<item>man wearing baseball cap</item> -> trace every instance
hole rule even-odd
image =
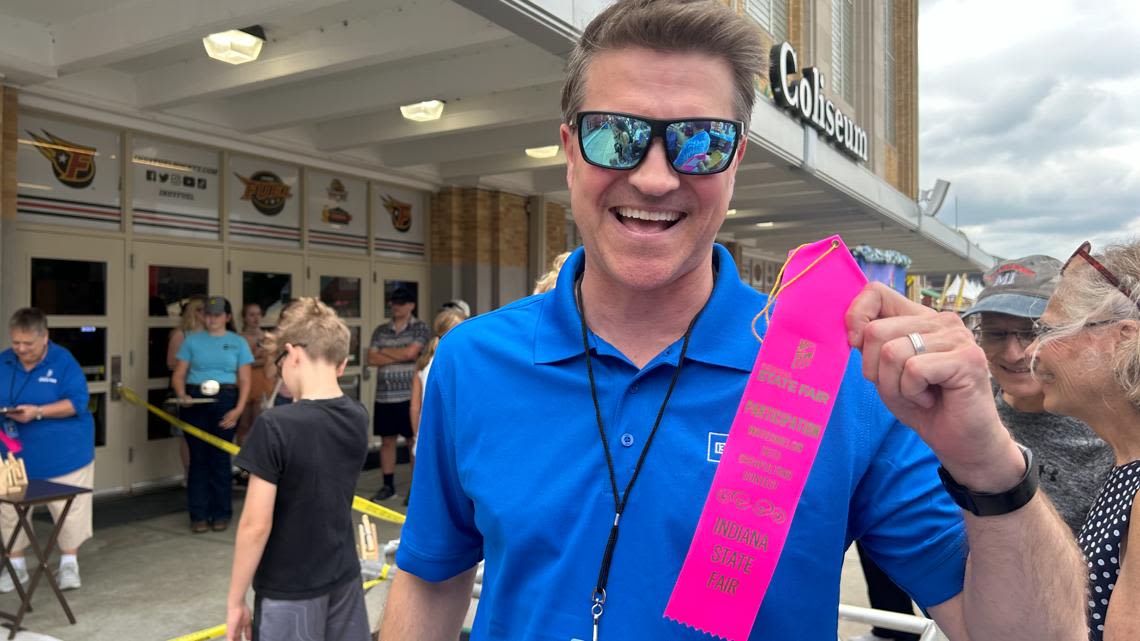
[[[965,312],[964,318],[977,317],[973,331],[987,358],[995,387],[997,409],[1002,421],[1016,441],[1032,449],[1040,472],[1040,483],[1074,534],[1080,531],[1090,506],[1113,463],[1112,450],[1082,422],[1076,419],[1051,414],[1045,411],[1042,387],[1029,370],[1032,356],[1026,349],[1035,338],[1034,323],[1043,313],[1060,277],[1061,262],[1049,256],[1032,255],[999,263],[983,276],[984,288],[975,304]]]
[[[391,499],[395,495],[394,474],[397,461],[397,442],[400,435],[404,436],[410,453],[414,451],[414,437],[410,417],[410,403],[416,360],[430,338],[430,328],[421,320],[415,317],[416,297],[408,288],[401,286],[394,289],[388,297],[392,319],[373,330],[367,357],[367,365],[377,367],[377,383],[373,415],[375,435],[381,437],[381,465],[384,484],[372,499],[378,501]],[[408,462],[414,467],[414,453]]]

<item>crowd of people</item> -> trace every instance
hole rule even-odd
[[[741,280],[730,252],[715,243],[749,139],[718,136],[716,163],[676,163],[693,139],[708,151],[708,123],[738,123],[746,133],[765,50],[751,23],[714,0],[618,0],[591,22],[569,57],[561,126],[572,209],[584,246],[559,258],[529,297],[472,319],[466,302],[450,301],[427,324],[416,316],[416,295],[402,286],[388,293],[389,319],[372,333],[365,363],[378,371],[371,432],[381,440],[379,502],[396,498],[397,445],[402,436],[415,472],[380,639],[455,640],[467,611],[477,564],[485,561],[480,608],[471,633],[474,639],[707,638],[663,617],[717,467],[707,455],[711,434],[728,430],[760,348],[749,329],[768,299]],[[912,599],[952,639],[1140,639],[1140,534],[1130,528],[1140,511],[1140,241],[1095,250],[1086,241],[1065,262],[1039,254],[1000,262],[985,274],[982,295],[963,315],[927,309],[879,283],[868,284],[851,302],[844,319],[851,355],[822,444],[749,638],[834,638],[844,551],[857,543],[876,607],[911,613]],[[227,299],[190,297],[168,343],[171,386],[184,420],[228,442],[243,429],[237,465],[249,474],[227,601],[227,639],[314,639],[369,639],[350,506],[369,443],[369,412],[339,388],[349,351],[350,331],[333,310],[313,297],[291,301],[268,332],[255,303],[242,306],[240,335]],[[0,354],[0,393],[6,442],[20,441],[30,477],[92,487],[93,430],[84,375],[69,351],[50,341],[45,314],[27,307],[9,319],[11,348]],[[231,456],[187,435],[187,504],[192,532],[225,531],[231,519]],[[61,536],[60,587],[79,588],[77,549],[91,534],[90,494],[78,498]],[[579,127],[621,122],[618,155],[584,146]],[[19,540],[12,553],[16,581],[28,578]],[[904,637],[876,627],[863,640]],[[5,506],[0,523],[7,538],[15,518]],[[14,590],[13,576],[2,572],[0,592]]]

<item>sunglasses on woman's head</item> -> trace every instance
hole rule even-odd
[[[1098,260],[1091,255],[1091,241],[1084,241],[1065,263],[1060,271],[1062,275],[1070,265],[1078,256],[1082,258],[1102,275],[1106,281],[1116,288],[1132,301],[1132,292],[1123,286],[1122,282],[1105,266]],[[1140,308],[1140,301],[1134,301],[1138,308]]]
[[[607,169],[632,170],[644,160],[654,139],[659,138],[663,141],[668,162],[676,173],[690,175],[709,175],[721,172],[728,168],[735,154],[744,124],[739,121],[711,118],[689,118],[670,120],[661,120],[617,112],[586,111],[577,113],[575,124],[578,130],[578,140],[583,158],[590,164]]]

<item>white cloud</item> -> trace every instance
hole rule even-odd
[[[954,187],[939,217],[952,224],[956,200],[960,225],[970,238],[992,253],[1008,257],[1042,252],[1065,258],[1082,240],[1125,240],[1140,233],[1140,3],[1122,0],[1083,2],[1056,0],[921,0],[919,29],[920,109],[920,184],[927,188],[937,177],[949,180]]]

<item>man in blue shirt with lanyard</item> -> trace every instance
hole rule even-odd
[[[24,459],[29,479],[45,479],[69,485],[92,488],[94,479],[94,422],[89,410],[86,378],[79,364],[69,351],[49,340],[46,316],[37,308],[23,308],[15,312],[9,322],[11,347],[0,354],[0,404],[6,409],[3,418],[6,436],[22,445],[20,456]],[[61,554],[58,578],[61,590],[80,588],[77,554],[80,544],[92,536],[92,494],[84,493],[75,497],[59,537]],[[23,551],[29,542],[22,530],[12,550],[12,559],[20,581],[26,583],[28,576]],[[0,508],[0,527],[6,542],[18,522],[14,509],[6,505]],[[0,592],[9,592],[15,589],[9,572],[0,574]],[[58,520],[64,501],[48,504],[53,519]]]
[[[765,70],[765,50],[753,25],[716,0],[619,0],[592,20],[569,59],[561,130],[572,209],[585,246],[569,257],[553,290],[467,321],[442,340],[427,384],[415,482],[397,556],[399,567],[381,631],[381,639],[454,640],[467,609],[477,562],[486,559],[481,597],[471,639],[709,639],[707,635],[662,618],[716,470],[716,461],[760,346],[748,328],[766,299],[741,282],[729,252],[713,243],[724,219],[746,144],[757,75]],[[835,639],[842,556],[852,541],[859,538],[882,567],[924,606],[951,640],[1078,639],[1083,633],[1081,564],[1076,545],[1044,495],[1035,492],[1035,468],[1002,427],[993,404],[983,355],[956,316],[936,314],[880,286],[868,286],[847,311],[848,343],[856,348],[750,639]],[[695,163],[679,159],[685,135],[708,128],[731,134],[731,147]],[[625,154],[614,152],[614,131],[647,131]]]

